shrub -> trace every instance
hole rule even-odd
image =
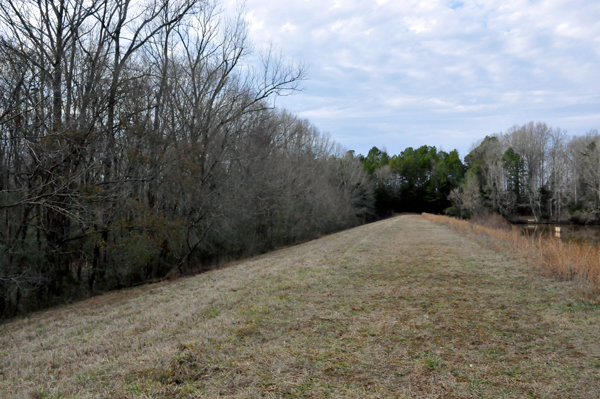
[[[511,224],[503,217],[497,214],[486,211],[480,212],[474,214],[471,219],[472,222],[481,226],[488,227],[493,229],[497,229],[509,231],[512,230]]]

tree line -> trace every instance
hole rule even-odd
[[[386,151],[373,147],[366,156],[358,155],[371,179],[375,199],[374,212],[378,217],[387,217],[393,213],[406,212],[417,212],[442,213],[452,205],[449,198],[451,191],[459,185],[463,179],[466,169],[456,149],[449,152],[439,150],[432,146],[424,145],[415,149],[410,146],[399,154],[390,156]]]
[[[597,223],[600,217],[600,136],[595,129],[581,136],[569,136],[563,129],[550,127],[543,123],[530,122],[521,126],[514,126],[505,133],[488,136],[474,146],[465,159],[468,170],[462,183],[451,192],[450,198],[454,206],[451,213],[467,217],[483,210],[488,210],[509,217],[516,215],[533,215],[537,221],[568,221],[578,223]]]
[[[577,223],[597,223],[600,219],[600,134],[594,129],[581,136],[570,136],[561,128],[553,128],[542,122],[530,122],[521,126],[515,125],[506,132],[487,136],[482,140],[474,144],[462,163],[457,150],[447,152],[425,145],[416,149],[409,147],[397,155],[390,155],[384,150],[373,147],[366,156],[358,155],[369,175],[375,198],[374,213],[379,217],[386,217],[395,212],[418,212],[441,213],[466,218],[478,213],[494,212],[510,219],[520,215],[534,218],[539,221],[557,221]]]
[[[510,219],[519,216],[533,217],[538,221],[556,221],[578,223],[598,223],[600,219],[600,135],[595,128],[583,135],[570,136],[561,128],[553,128],[542,122],[530,122],[520,126],[516,124],[506,132],[487,136],[473,146],[462,162],[457,150],[447,152],[425,145],[416,149],[409,147],[397,155],[390,156],[386,151],[373,147],[366,156],[358,155],[369,175],[375,198],[374,213],[379,217],[386,217],[395,212],[418,212],[441,213],[466,218],[478,213],[497,213]]]
[[[229,19],[215,0],[153,0],[139,3],[129,0],[25,0],[18,2],[0,2],[0,318],[111,290],[127,287],[164,277],[167,273],[189,274],[217,261],[251,255],[361,223],[372,218],[373,188],[359,158],[347,153],[307,121],[273,107],[273,98],[295,92],[306,75],[303,66],[287,62],[273,47],[258,55],[252,52],[243,15]]]

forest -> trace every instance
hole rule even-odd
[[[426,145],[416,149],[410,147],[399,154],[390,156],[386,151],[373,147],[366,156],[358,155],[371,178],[375,197],[374,210],[379,217],[389,216],[394,212],[417,212],[442,213],[467,219],[477,213],[497,213],[509,219],[521,215],[530,216],[538,221],[551,221],[577,223],[598,223],[600,219],[600,135],[595,128],[585,134],[572,136],[560,128],[553,128],[542,122],[530,122],[520,126],[516,124],[504,133],[489,135],[473,145],[471,150],[464,158],[464,164],[456,150],[447,153]]]
[[[536,218],[588,222],[597,221],[600,207],[600,137],[596,131],[575,138],[541,123],[512,127],[506,134],[491,135],[475,145],[463,161],[456,150],[446,152],[426,145],[391,156],[374,146],[365,156],[346,151],[310,122],[274,105],[277,97],[297,93],[307,75],[305,66],[290,62],[272,46],[262,51],[253,50],[243,13],[228,18],[217,0],[152,0],[144,3],[127,0],[24,0],[20,2],[0,2],[0,319],[114,290],[162,279],[200,272],[219,262],[242,258],[404,212],[444,213],[465,218],[486,210],[507,216],[533,213]]]
[[[373,147],[366,156],[359,155],[358,158],[362,160],[365,170],[370,174],[374,195],[374,212],[379,218],[389,216],[393,213],[412,212],[442,213],[452,205],[449,198],[451,191],[457,187],[463,179],[466,168],[460,158],[457,149],[450,152],[439,151],[434,147],[425,145],[416,149],[409,147],[397,155],[390,156],[386,151]]]
[[[484,137],[464,159],[469,170],[460,186],[452,190],[450,198],[454,205],[453,213],[463,216],[469,216],[484,208],[508,217],[515,215],[532,215],[538,221],[558,221],[578,223],[598,223],[600,216],[600,136],[595,128],[582,135],[569,136],[563,129],[550,127],[541,122],[530,122],[521,126],[514,126],[504,133]]]
[[[346,152],[308,121],[273,106],[273,98],[295,92],[305,77],[305,67],[289,62],[273,48],[253,53],[243,14],[228,19],[217,2],[198,0],[157,0],[145,3],[122,0],[25,1],[0,3],[0,296],[0,317],[4,317],[162,278],[168,274],[184,275],[197,272],[216,262],[256,254],[362,223],[370,217],[372,196],[369,180],[359,159]]]
[[[521,126],[515,125],[503,133],[490,135],[474,145],[462,162],[456,150],[447,153],[425,145],[416,149],[408,148],[399,154],[391,156],[376,147],[372,148],[366,156],[358,155],[371,178],[375,197],[375,213],[382,218],[396,212],[419,212],[442,213],[467,219],[477,213],[497,213],[509,219],[521,215],[529,216],[539,222],[548,221],[579,223],[598,223],[600,219],[600,136],[595,128],[583,135],[570,136],[561,128],[553,128],[542,122],[530,122]]]

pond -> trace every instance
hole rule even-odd
[[[533,236],[553,236],[565,241],[570,241],[595,245],[600,245],[600,225],[581,225],[559,224],[549,224],[541,223],[539,224],[517,225],[517,227],[524,235]]]

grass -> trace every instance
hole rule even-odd
[[[573,281],[577,283],[587,298],[596,301],[600,300],[600,248],[594,246],[573,242],[565,242],[559,239],[551,237],[525,237],[517,228],[512,228],[507,222],[497,215],[490,215],[478,218],[475,223],[439,215],[424,214],[425,218],[432,221],[449,225],[456,230],[477,238],[478,241],[491,248],[498,250],[511,251],[523,258],[538,272],[547,276],[553,276],[559,279]]]
[[[0,398],[204,398],[209,397],[232,398],[475,398],[479,397],[524,398],[594,398],[600,390],[600,349],[596,343],[600,324],[600,308],[580,300],[574,283],[553,281],[529,272],[529,265],[503,250],[493,251],[443,225],[433,223],[420,216],[400,216],[230,265],[198,276],[116,292],[71,305],[17,319],[0,326]]]

